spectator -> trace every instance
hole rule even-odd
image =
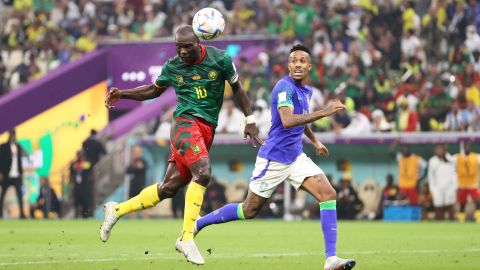
[[[339,219],[355,219],[357,214],[362,210],[362,204],[358,197],[358,196],[351,184],[351,180],[348,178],[344,178],[340,180],[340,184],[337,191],[337,213]]]
[[[415,154],[411,153],[409,145],[402,145],[401,149],[401,153],[397,153],[398,170],[399,192],[406,196],[410,204],[414,205],[418,205],[418,195],[417,186],[423,177],[427,164],[425,160],[421,157]]]
[[[376,133],[383,132],[388,132],[392,130],[392,124],[387,121],[383,112],[383,111],[377,109],[372,112],[373,125],[372,126],[372,131]]]
[[[366,91],[366,78],[362,75],[361,75],[359,67],[356,65],[352,65],[350,69],[347,82],[346,90],[346,95],[354,99],[355,103],[356,104],[360,105],[362,97],[365,95]]]
[[[40,211],[43,218],[55,218],[60,216],[61,206],[60,202],[57,197],[55,192],[50,186],[49,181],[47,177],[40,177],[40,184],[39,195],[36,202],[30,206],[30,216],[35,219],[36,215],[35,212]]]
[[[469,101],[466,109],[465,110],[466,115],[468,120],[467,119],[468,127],[468,131],[472,132],[479,131],[480,131],[480,108],[476,107],[473,101]]]
[[[398,131],[411,132],[419,130],[420,126],[419,125],[419,117],[416,111],[412,110],[411,109],[408,104],[408,100],[406,99],[401,99],[399,106],[399,109],[397,113],[396,120],[396,128]]]
[[[218,182],[215,177],[212,177],[210,182],[205,192],[204,205],[204,209],[203,209],[205,213],[209,213],[217,209],[218,209],[227,203],[225,192],[226,189],[225,186],[219,183]]]
[[[267,102],[262,99],[258,99],[255,103],[254,115],[256,120],[256,124],[259,131],[259,136],[263,138],[266,138],[270,129],[271,123],[271,112],[268,106]]]
[[[467,27],[466,34],[467,38],[465,41],[465,46],[468,52],[473,52],[475,49],[480,48],[480,35],[478,34],[476,29],[474,25],[470,25]]]
[[[18,144],[15,130],[11,130],[7,133],[9,134],[8,141],[0,145],[0,180],[1,184],[0,207],[0,218],[3,217],[3,205],[7,189],[11,186],[15,187],[19,208],[20,218],[25,219],[26,217],[24,212],[22,194],[23,170],[22,157],[25,153],[22,147]]]
[[[450,155],[446,151],[445,146],[441,145],[437,145],[435,148],[435,155],[428,161],[428,177],[429,189],[432,194],[433,202],[435,209],[435,220],[445,220],[445,213],[447,212],[449,220],[454,220],[454,205],[456,201],[457,183],[455,173],[455,166]]]
[[[177,219],[178,218],[182,218],[184,213],[185,203],[185,192],[184,188],[183,188],[179,190],[172,199],[171,210],[172,210],[173,218]]]
[[[102,143],[96,138],[97,132],[94,128],[90,132],[90,136],[84,141],[82,145],[82,149],[84,153],[87,160],[91,163],[91,167],[95,166],[102,156],[106,154],[106,151]]]
[[[386,206],[386,205],[390,205],[394,204],[397,199],[399,192],[399,187],[394,183],[394,179],[392,174],[388,174],[385,181],[385,185],[382,191],[382,199],[381,204],[382,208]]]
[[[445,122],[445,130],[450,131],[465,131],[468,126],[468,116],[465,111],[460,111],[459,109],[459,105],[457,101],[455,101],[451,106],[451,111],[447,114]]]
[[[408,59],[415,58],[417,55],[421,47],[421,42],[419,38],[415,35],[415,29],[411,28],[407,30],[405,35],[402,40],[401,44],[402,48],[402,55],[404,59]]]
[[[348,59],[348,55],[344,50],[344,46],[342,42],[340,41],[336,41],[335,43],[335,47],[334,51],[327,53],[324,59],[324,62],[328,69],[334,72],[337,68],[342,69],[343,72],[346,67],[347,67]]]
[[[478,179],[478,170],[480,163],[480,156],[478,153],[472,152],[472,144],[469,142],[464,142],[464,151],[457,154],[451,159],[456,163],[458,190],[458,202],[460,206],[459,212],[457,216],[460,222],[466,222],[465,209],[469,195],[474,202],[476,207],[475,218],[476,222],[480,224],[480,192],[478,189],[479,180]]]
[[[220,133],[225,133],[236,134],[240,133],[243,129],[241,128],[245,117],[240,111],[240,110],[236,108],[232,100],[225,100],[224,105],[221,110],[219,116],[218,125],[216,131]]]
[[[146,175],[148,167],[147,162],[143,159],[142,154],[142,148],[139,146],[134,146],[132,149],[132,155],[131,162],[126,171],[126,173],[129,177],[129,198],[132,198],[138,195],[142,189],[144,189],[146,185]],[[136,213],[131,213],[130,217],[133,219],[136,218]]]
[[[73,192],[74,198],[75,218],[88,218],[93,216],[93,181],[92,164],[87,160],[83,151],[78,151],[76,158],[70,165],[70,180],[74,185]]]

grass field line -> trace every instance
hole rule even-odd
[[[158,259],[172,260],[183,259],[183,256],[173,253],[153,253],[149,255],[123,254],[116,257],[81,259],[69,259],[55,260],[53,255],[50,260],[7,262],[0,263],[0,266],[29,265],[42,264],[71,263],[111,262],[136,260],[140,261]],[[471,253],[480,252],[480,248],[470,248],[466,249],[427,249],[405,250],[373,250],[351,251],[340,251],[339,254],[351,255],[392,254],[417,254],[422,253],[422,254],[445,253]],[[255,257],[291,257],[312,256],[319,255],[319,252],[287,252],[283,253],[246,253],[224,254],[221,253],[210,256],[205,256],[207,257],[219,259],[229,259]],[[42,257],[47,257],[48,256],[42,255]]]

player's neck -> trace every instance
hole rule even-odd
[[[304,87],[306,83],[306,78],[301,79],[297,79],[293,78],[290,74],[290,77],[296,84],[301,86]]]
[[[191,64],[198,64],[202,62],[205,56],[206,52],[206,48],[205,46],[200,44],[200,49],[197,55],[197,56],[196,60]]]

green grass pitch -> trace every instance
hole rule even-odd
[[[323,269],[324,253],[323,240],[320,223],[312,221],[294,222],[259,220],[239,222],[209,227],[197,236],[196,241],[207,263],[199,268],[186,262],[183,257],[174,251],[174,242],[181,229],[181,220],[121,220],[116,226],[108,243],[103,243],[99,240],[98,231],[101,222],[97,220],[69,220],[67,221],[0,221],[0,269],[103,269],[116,270],[131,269],[136,270],[153,269],[158,270],[181,269],[244,269],[293,270]],[[422,269],[480,269],[480,224],[439,223],[396,223],[374,222],[339,222],[339,233],[338,256],[357,258],[357,265],[354,269],[362,270],[385,269],[391,270]]]

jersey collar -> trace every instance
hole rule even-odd
[[[200,44],[201,50],[201,54],[200,58],[196,60],[193,64],[200,64],[203,60],[205,58],[206,52],[206,48],[205,46]]]

